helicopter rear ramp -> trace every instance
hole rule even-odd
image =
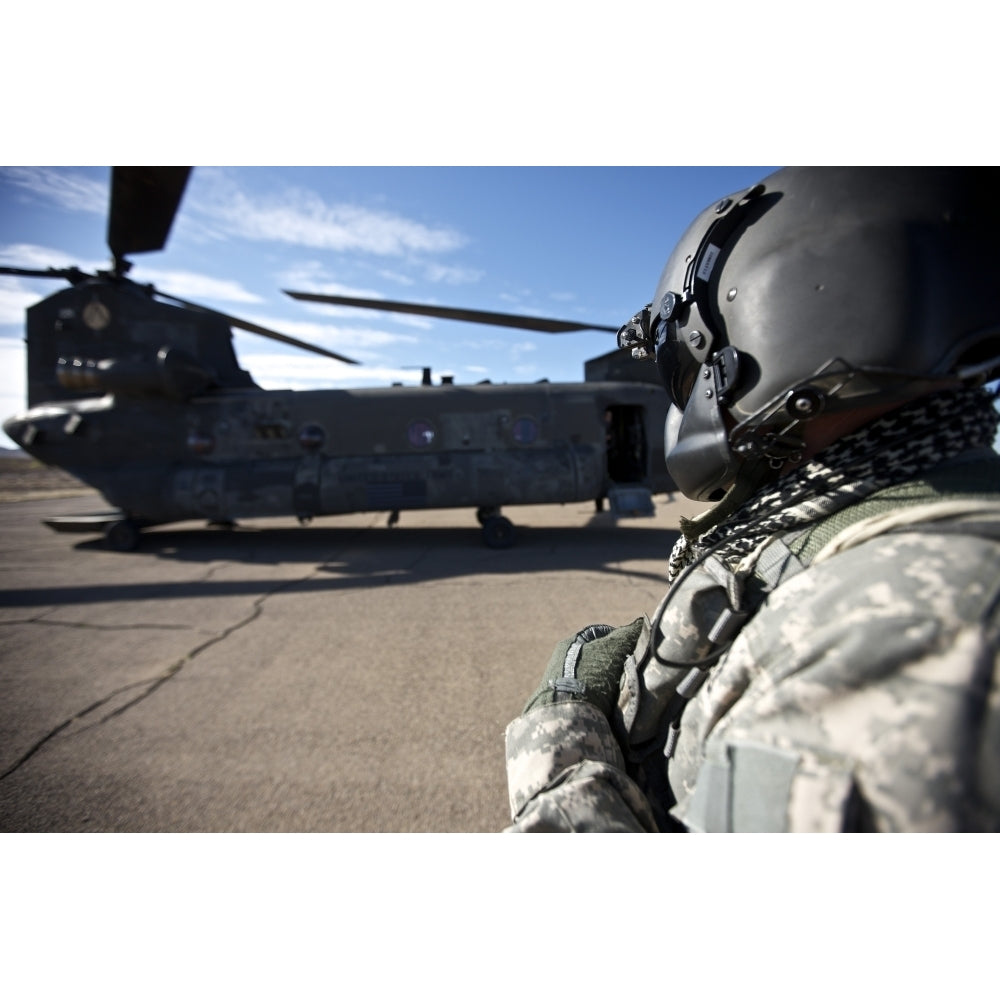
[[[65,533],[94,534],[102,533],[110,526],[122,520],[124,516],[121,511],[106,511],[104,512],[74,515],[56,515],[43,518],[42,523],[56,532]]]
[[[648,489],[640,486],[612,486],[608,490],[608,500],[611,511],[617,517],[655,517],[655,505],[652,492]]]

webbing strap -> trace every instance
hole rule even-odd
[[[810,561],[815,564],[877,536],[896,530],[902,530],[934,524],[935,530],[950,530],[955,532],[994,537],[1000,536],[1000,504],[996,501],[973,499],[960,499],[931,503],[917,507],[908,507],[870,517],[847,527],[827,543]]]
[[[804,570],[806,566],[793,552],[788,544],[791,538],[775,538],[762,550],[754,568],[755,575],[765,584],[768,591],[774,590],[783,580]],[[799,537],[800,532],[791,537]]]

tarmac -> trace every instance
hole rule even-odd
[[[192,522],[148,530],[135,552],[112,552],[98,536],[55,533],[41,523],[45,516],[94,512],[106,506],[97,494],[0,502],[0,830],[31,832],[495,832],[509,823],[503,732],[536,687],[556,642],[591,623],[624,624],[654,609],[664,592],[666,563],[681,517],[704,507],[658,496],[654,516],[618,520],[589,503],[504,508],[518,529],[514,548],[486,548],[473,510],[404,511],[391,529],[384,513],[353,514],[301,526],[293,518],[242,522],[234,531]]]

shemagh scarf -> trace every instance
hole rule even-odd
[[[968,449],[993,445],[1000,419],[989,390],[961,388],[923,397],[872,421],[840,439],[797,468],[764,487],[727,516],[725,497],[717,507],[693,520],[681,519],[682,536],[671,551],[667,579],[671,584],[685,568],[709,550],[734,570],[741,559],[777,533],[805,527],[879,490],[912,479]]]

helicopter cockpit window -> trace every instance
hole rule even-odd
[[[538,437],[538,426],[535,420],[530,417],[523,417],[515,421],[512,430],[512,437],[519,444],[526,445],[534,443]]]
[[[412,446],[420,448],[430,446],[435,439],[436,433],[432,425],[427,420],[416,420],[411,423],[408,428],[408,438],[409,442]]]

